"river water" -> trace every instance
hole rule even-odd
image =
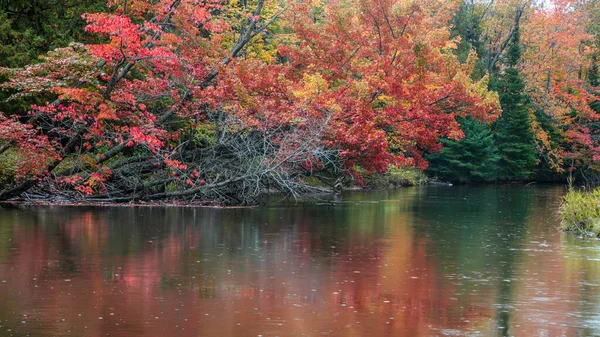
[[[560,186],[490,186],[482,187],[436,187],[408,188],[384,192],[351,192],[330,203],[273,204],[254,209],[32,207],[24,209],[0,209],[0,336],[187,336],[411,336],[600,336],[600,241],[557,232],[556,208],[565,189]]]

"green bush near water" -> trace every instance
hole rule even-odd
[[[571,188],[563,198],[559,211],[561,218],[561,229],[565,231],[576,231],[588,233],[592,233],[596,236],[600,236],[600,188],[587,192],[578,191]]]
[[[428,180],[424,173],[420,170],[408,168],[400,168],[393,166],[385,174],[375,174],[364,177],[364,183],[365,187],[376,189],[383,189],[404,186],[418,186],[427,184]]]

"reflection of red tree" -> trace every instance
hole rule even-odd
[[[455,289],[439,279],[435,260],[426,255],[426,242],[414,239],[407,226],[393,226],[387,240],[374,241],[375,237],[353,238],[335,248],[337,256],[315,254],[319,241],[299,224],[294,232],[279,232],[260,238],[262,245],[259,250],[236,251],[214,248],[198,262],[201,227],[189,226],[170,231],[165,237],[138,242],[140,251],[115,256],[109,245],[108,220],[91,212],[84,212],[80,215],[59,223],[60,235],[51,235],[41,226],[20,230],[16,235],[18,248],[1,274],[8,275],[7,265],[19,272],[6,289],[11,289],[16,313],[30,312],[29,321],[42,323],[43,334],[73,336],[257,336],[318,335],[325,331],[334,336],[424,336],[432,334],[430,328],[447,327],[464,331],[474,322],[491,317],[490,311],[482,307],[450,300]],[[61,265],[69,258],[77,268],[68,273]],[[14,329],[25,332],[36,330],[35,325],[28,323]],[[37,284],[29,280],[40,274]]]
[[[453,297],[456,291],[449,283],[440,280],[435,260],[427,256],[425,239],[414,239],[407,226],[394,226],[392,235],[391,246],[379,251],[363,252],[359,255],[352,256],[352,260],[345,259],[337,269],[336,282],[340,290],[333,292],[330,298],[330,307],[349,306],[355,310],[346,311],[345,326],[352,326],[351,330],[357,335],[377,335],[376,331],[385,331],[384,335],[403,336],[428,336],[432,334],[432,329],[442,329],[449,328],[461,331],[467,330],[474,324],[488,321],[492,314],[490,309],[482,305],[477,306],[460,303]],[[358,321],[362,321],[361,325],[352,324]]]

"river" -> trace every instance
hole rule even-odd
[[[557,205],[565,191],[562,186],[481,186],[437,187],[433,186],[380,192],[350,192],[332,202],[274,203],[253,209],[220,209],[141,207],[29,207],[18,209],[0,209],[0,336],[124,336],[218,336],[369,336],[600,336],[600,241],[558,232]]]

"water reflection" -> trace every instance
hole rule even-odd
[[[450,335],[487,336],[567,336],[600,334],[600,243],[560,234],[554,229],[556,206],[563,188],[483,187],[401,189],[393,192],[348,194],[339,205],[274,206],[260,209],[92,208],[42,208],[0,211],[0,336],[373,336],[439,336]]]

